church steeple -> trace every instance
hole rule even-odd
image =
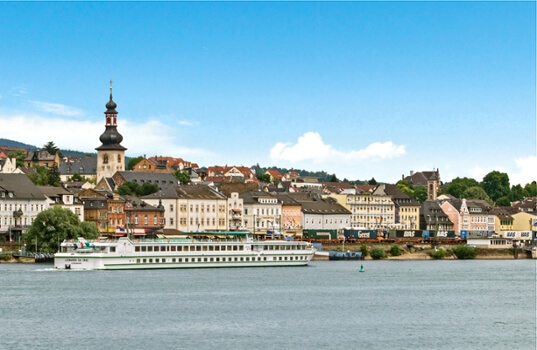
[[[125,171],[124,154],[126,148],[119,144],[123,141],[123,137],[117,130],[117,116],[118,112],[116,110],[117,104],[113,101],[112,90],[112,80],[110,80],[110,97],[105,106],[107,110],[104,112],[105,116],[105,130],[99,139],[103,144],[95,149],[98,151],[97,168],[97,183],[103,178],[111,177],[118,171]]]
[[[125,150],[127,149],[120,145],[124,137],[117,131],[117,116],[118,112],[116,110],[117,104],[113,101],[112,90],[112,80],[110,80],[110,98],[108,102],[105,106],[107,109],[104,113],[106,117],[105,129],[104,133],[100,136],[100,140],[102,144],[100,147],[96,148],[96,150],[114,149],[115,150]]]

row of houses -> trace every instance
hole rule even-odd
[[[516,208],[494,208],[483,201],[458,199],[447,196],[440,196],[435,200],[428,200],[421,204],[411,199],[393,184],[359,185],[333,192],[304,190],[295,192],[261,190],[239,184],[226,186],[224,191],[207,184],[179,185],[173,176],[168,174],[133,172],[118,172],[94,188],[87,189],[80,187],[37,187],[23,174],[0,174],[0,231],[6,239],[13,239],[33,223],[38,213],[56,205],[69,209],[83,221],[94,222],[102,236],[121,236],[129,232],[142,236],[164,232],[168,234],[196,231],[214,231],[247,230],[259,235],[275,233],[299,237],[308,231],[341,231],[346,228],[386,231],[391,230],[413,230],[452,231],[458,236],[470,237],[492,235],[522,237],[524,232],[535,231],[536,212],[520,211]],[[156,183],[159,188],[158,192],[140,198],[119,195],[113,191],[124,181]],[[535,201],[534,197],[526,201]]]

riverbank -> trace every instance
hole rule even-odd
[[[369,252],[375,247],[383,247],[388,256],[382,260],[435,260],[429,256],[429,252],[435,250],[432,246],[428,244],[407,246],[399,245],[402,254],[398,256],[391,256],[389,252],[392,245],[390,244],[377,244],[373,245],[366,245]],[[474,259],[485,260],[515,260],[514,251],[511,249],[493,249],[477,248],[477,255]],[[350,251],[360,251],[362,244],[345,244],[345,247],[341,244],[323,244],[322,247],[323,251],[341,250]],[[515,259],[531,259],[531,254],[526,252],[523,250],[519,250],[518,257]],[[452,249],[455,245],[444,245],[437,247],[445,250]],[[328,260],[328,257],[320,256],[314,256],[314,260]],[[457,258],[453,255],[447,256],[442,260],[456,260]],[[368,255],[364,260],[372,260],[372,258]]]

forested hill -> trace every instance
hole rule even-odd
[[[35,146],[31,145],[20,142],[7,139],[3,138],[0,138],[0,146],[13,147],[19,148],[23,148],[29,150],[35,150],[38,148]]]
[[[34,145],[31,145],[16,141],[3,138],[0,138],[0,147],[3,146],[10,147],[23,148],[28,150],[31,151],[38,150],[36,149],[41,148],[44,146],[38,147]],[[64,156],[73,157],[81,157],[89,153],[81,152],[82,151],[68,150],[60,149],[60,153]],[[97,153],[93,152],[89,154],[95,154]]]

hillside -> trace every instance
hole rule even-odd
[[[28,150],[30,151],[34,151],[38,149],[39,147],[16,141],[3,138],[0,138],[0,147],[4,146],[9,147],[23,148]],[[69,150],[60,149],[60,153],[65,156],[72,157],[81,157],[88,153],[82,152],[81,151]],[[96,152],[91,152],[93,153],[89,153],[89,154],[96,155]]]

